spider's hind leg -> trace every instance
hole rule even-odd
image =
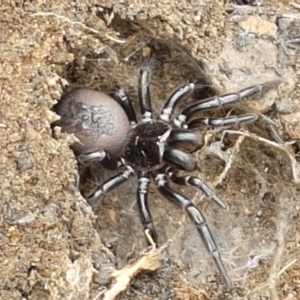
[[[83,164],[84,163],[91,161],[103,161],[108,155],[108,153],[104,150],[99,150],[101,151],[97,151],[88,153],[83,153],[77,156],[77,158],[78,162]]]
[[[119,102],[126,113],[131,125],[136,125],[137,123],[137,121],[136,114],[132,105],[132,102],[125,90],[123,88],[117,87],[115,92],[114,95],[118,102]]]
[[[172,202],[179,207],[184,209],[187,213],[190,218],[194,223],[207,249],[213,257],[219,270],[228,286],[231,286],[231,281],[223,262],[218,247],[212,234],[201,211],[191,202],[191,200],[182,195],[183,194],[178,193],[169,187],[166,174],[157,174],[155,178],[156,183],[159,191],[163,196]]]
[[[97,151],[89,153],[83,153],[79,155],[77,155],[77,159],[79,163],[80,164],[84,164],[90,162],[96,162],[94,161],[100,162],[106,168],[110,170],[115,170],[123,165],[123,164],[120,159],[117,159],[104,150],[99,150],[101,151]]]
[[[134,170],[129,166],[125,166],[125,169],[120,173],[110,178],[104,182],[93,191],[87,198],[87,202],[95,209],[99,206],[101,198],[104,194],[109,192],[113,190],[119,186],[127,181],[130,177],[134,175]]]

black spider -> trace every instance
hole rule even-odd
[[[102,195],[112,190],[129,179],[132,175],[137,174],[138,178],[137,202],[143,226],[151,235],[154,241],[157,240],[152,218],[148,206],[148,189],[150,182],[154,181],[159,191],[164,197],[185,210],[195,225],[207,249],[213,257],[220,272],[229,286],[231,281],[224,265],[214,238],[201,211],[185,196],[172,189],[169,185],[169,181],[182,185],[190,185],[198,189],[222,208],[227,209],[227,203],[219,198],[207,184],[200,178],[190,175],[180,175],[180,171],[192,172],[198,169],[197,159],[191,154],[204,145],[203,134],[194,130],[203,125],[216,126],[227,126],[256,120],[257,116],[253,114],[220,118],[193,118],[196,112],[218,108],[224,105],[232,104],[271,88],[274,82],[248,87],[238,92],[209,98],[197,101],[187,106],[174,118],[171,118],[175,108],[182,99],[201,87],[198,83],[188,82],[177,88],[168,98],[158,118],[153,119],[149,86],[151,74],[151,65],[149,61],[140,67],[138,85],[138,92],[142,118],[138,121],[130,100],[124,90],[119,88],[116,93],[117,102],[106,94],[87,88],[76,88],[65,94],[54,109],[62,118],[54,124],[61,126],[63,131],[74,134],[81,142],[73,145],[73,149],[78,156],[79,161],[92,160],[101,160],[104,166],[111,168],[123,168],[122,172],[104,182],[91,193],[86,200],[93,206],[98,205]]]

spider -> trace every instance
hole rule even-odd
[[[167,99],[158,118],[154,118],[152,110],[149,84],[153,68],[153,60],[148,60],[139,68],[138,87],[138,98],[142,116],[139,122],[131,101],[123,88],[116,89],[114,99],[106,94],[87,88],[76,88],[65,94],[54,108],[61,119],[53,124],[60,126],[64,132],[73,133],[80,140],[72,146],[75,153],[78,157],[79,162],[98,160],[106,167],[112,169],[123,169],[120,173],[102,183],[87,197],[87,201],[94,207],[99,204],[102,196],[124,183],[132,176],[136,174],[138,179],[138,185],[136,197],[139,213],[144,229],[148,231],[154,242],[158,241],[148,203],[148,190],[150,182],[154,182],[162,196],[166,198],[185,211],[196,227],[207,249],[212,256],[219,270],[227,285],[231,286],[231,281],[223,262],[217,244],[201,210],[196,207],[189,198],[169,187],[170,182],[180,185],[188,185],[197,189],[223,209],[228,209],[227,203],[216,195],[205,181],[188,173],[198,170],[198,162],[192,153],[204,146],[204,135],[199,129],[202,125],[211,126],[227,126],[234,125],[244,122],[252,122],[257,119],[257,115],[253,114],[212,118],[203,118],[195,117],[196,112],[218,108],[222,106],[239,102],[248,97],[262,92],[270,88],[273,82],[251,86],[237,92],[209,98],[197,101],[187,106],[178,114],[174,117],[174,112],[177,105],[202,86],[199,82],[188,81],[175,89]]]

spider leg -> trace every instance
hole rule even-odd
[[[230,126],[237,125],[241,123],[244,123],[253,122],[259,117],[255,114],[243,114],[245,115],[236,116],[220,117],[208,118],[210,117],[204,118],[197,118],[192,120],[187,123],[188,128],[192,129],[196,129],[203,126],[203,125],[217,127]]]
[[[204,141],[203,136],[200,132],[196,132],[190,129],[189,129],[176,128],[171,130],[170,134],[168,137],[167,141],[168,145],[175,148],[180,149],[186,150],[187,152],[191,153],[199,149],[200,148],[204,145]]]
[[[109,153],[104,150],[101,150],[99,151],[89,153],[85,153],[78,155],[77,159],[80,164],[82,164],[86,163],[90,161],[98,161],[106,168],[111,170],[115,170],[123,165],[120,159],[117,160],[112,157]]]
[[[222,208],[224,209],[228,209],[228,206],[226,202],[222,199],[217,196],[214,191],[210,188],[208,184],[205,183],[201,178],[193,176],[186,175],[180,176],[170,168],[166,168],[166,172],[170,179],[175,183],[181,185],[190,185],[198,189],[205,195],[210,199],[213,201]]]
[[[175,167],[175,168],[189,172],[193,171],[198,169],[198,165],[197,161],[193,155],[191,154],[175,148],[165,148],[163,156],[163,160],[167,163]]]
[[[125,166],[125,170],[124,170],[120,173],[110,178],[104,182],[93,191],[87,198],[88,203],[94,208],[97,208],[99,204],[100,200],[100,199],[104,194],[109,192],[113,190],[119,186],[120,185],[126,182],[130,177],[134,175],[134,170],[129,166]]]
[[[132,102],[126,92],[123,88],[117,87],[117,90],[116,90],[114,95],[118,102],[119,102],[126,113],[130,122],[131,122],[131,125],[135,125],[137,124],[137,120],[135,111],[132,105]]]
[[[173,113],[175,109],[177,104],[191,94],[194,90],[199,89],[205,86],[199,83],[190,82],[186,82],[177,87],[169,96],[163,108],[159,117],[162,121],[168,122],[170,121],[170,117]]]
[[[77,157],[77,159],[80,163],[84,163],[86,162],[95,160],[100,161],[104,160],[108,155],[108,154],[105,150],[102,150],[93,152],[89,153],[85,153],[81,154]]]
[[[137,204],[139,211],[141,222],[143,226],[145,231],[148,229],[151,237],[156,244],[157,242],[157,235],[154,226],[153,221],[148,205],[148,191],[150,180],[149,175],[145,172],[139,172],[138,176],[139,180],[138,188],[137,193]]]
[[[203,215],[199,209],[187,198],[179,193],[170,188],[167,182],[167,178],[165,174],[159,174],[155,177],[155,181],[158,187],[159,192],[166,198],[181,208],[183,208],[187,213],[196,226],[199,233],[207,249],[213,257],[219,270],[228,286],[231,286],[231,281],[223,262],[217,245],[213,236],[209,228]]]
[[[254,95],[260,93],[264,92],[270,89],[280,81],[275,80],[263,84],[251,86],[244,89],[236,93],[232,93],[213,97],[197,101],[194,103],[189,105],[175,118],[174,123],[177,127],[181,127],[197,112],[205,110],[219,108],[223,106],[231,104],[242,101],[246,98]]]
[[[168,137],[168,143],[180,143],[178,142],[191,143],[200,146],[204,145],[203,144],[203,136],[200,134],[189,129],[179,129],[175,128],[177,129],[172,129],[169,136]]]
[[[139,71],[138,86],[138,94],[140,105],[143,121],[151,121],[152,119],[152,110],[150,93],[150,89],[149,87],[152,73],[153,69],[157,64],[155,60],[150,58],[144,62]]]

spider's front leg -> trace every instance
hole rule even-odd
[[[251,96],[259,94],[269,90],[280,82],[277,80],[266,82],[267,83],[251,86],[237,92],[209,98],[197,101],[189,105],[174,119],[174,123],[177,127],[181,127],[186,126],[186,124],[196,112],[207,110],[219,108],[223,106],[236,103],[244,100]]]
[[[152,108],[151,104],[150,85],[151,77],[153,70],[158,64],[158,63],[155,59],[151,58],[144,62],[139,71],[138,84],[138,95],[142,116],[144,122],[152,121]]]
[[[170,188],[168,184],[166,174],[157,174],[155,178],[156,183],[159,191],[163,196],[181,208],[183,208],[187,213],[196,226],[199,233],[207,249],[211,254],[216,262],[217,266],[225,281],[228,286],[231,286],[231,281],[223,262],[217,245],[209,227],[206,222],[205,218],[201,212],[191,201],[191,200],[179,193]]]
[[[183,170],[189,172],[194,171],[198,169],[198,163],[194,156],[191,154],[178,149],[172,148],[165,148],[163,156],[163,160],[167,163],[173,166],[177,169]]]
[[[170,118],[179,102],[183,101],[186,98],[191,95],[194,91],[202,88],[209,85],[207,85],[201,84],[197,82],[187,82],[177,87],[169,96],[162,110],[159,118],[165,122],[169,122]]]
[[[184,170],[188,172],[198,169],[198,164],[196,158],[191,154],[200,148],[204,145],[204,140],[202,134],[193,131],[188,129],[172,129],[169,136],[168,135],[167,144],[168,146],[164,149],[163,160],[177,169]]]
[[[197,118],[192,120],[187,123],[188,128],[191,129],[196,129],[200,128],[204,126],[218,127],[231,126],[235,126],[242,123],[248,123],[253,122],[259,117],[255,114],[249,114],[251,113],[247,114],[246,114],[238,116],[232,115],[234,116],[222,117],[215,117],[209,118],[211,117],[201,118]]]

